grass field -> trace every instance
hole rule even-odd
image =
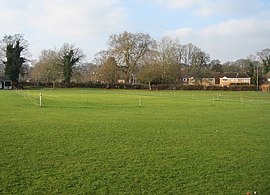
[[[36,90],[28,91],[0,91],[0,194],[153,194],[244,194],[255,191],[259,194],[270,194],[270,93],[254,92],[214,92],[192,91],[153,91],[121,90],[63,89],[53,90],[45,89],[40,91]],[[38,96],[41,91],[43,107],[39,107]]]

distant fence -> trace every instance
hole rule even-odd
[[[74,100],[70,99],[66,102],[61,97],[57,98],[51,95],[54,90],[44,90],[42,94],[39,90],[14,90],[14,93],[26,99],[36,105],[42,107],[62,107],[83,108],[81,107],[89,108],[95,106],[101,107],[112,106],[126,106],[136,106],[147,106],[150,101],[148,97],[158,98],[162,100],[159,105],[166,102],[166,106],[171,105],[176,106],[170,102],[177,102],[177,105],[183,103],[192,102],[202,102],[209,103],[217,105],[222,102],[228,102],[240,104],[269,104],[270,102],[269,97],[263,97],[249,96],[244,93],[231,93],[215,92],[209,93],[192,91],[188,92],[180,91],[159,91],[135,90],[118,90],[117,93],[126,95],[134,98],[131,102],[119,101],[107,104],[109,103],[106,99],[102,98],[95,99],[94,104],[91,104],[91,92],[96,90],[89,90],[89,91],[85,89],[81,91],[85,93],[80,93],[80,98]],[[111,90],[102,90],[102,94],[108,94],[112,93],[115,94],[115,92]],[[167,105],[167,100],[170,100]],[[74,93],[73,96],[77,96]]]
[[[198,93],[194,92],[186,93],[176,92],[172,93],[160,92],[157,91],[153,93],[145,93],[142,91],[138,93],[127,92],[127,94],[135,94],[139,96],[150,96],[168,98],[175,98],[180,100],[195,101],[205,101],[220,102],[225,101],[223,102],[250,103],[270,103],[270,98],[266,97],[257,97],[245,95],[242,93],[236,93],[233,95],[225,93],[218,93],[220,92],[214,93]]]
[[[36,105],[39,105],[41,107],[45,105],[45,103],[42,97],[42,93],[37,94],[35,93],[30,93],[30,91],[29,90],[25,91],[21,89],[18,89],[14,90],[15,93],[31,101]]]
[[[27,99],[33,102],[34,104],[39,105],[39,96],[35,94],[33,94],[28,91],[26,92],[20,89],[17,89],[13,91],[15,92],[15,93],[25,98],[26,99]]]

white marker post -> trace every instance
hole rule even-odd
[[[139,95],[139,106],[141,107],[142,106],[141,97]]]
[[[40,99],[39,97],[40,101],[40,107],[42,107],[42,93],[40,91]]]

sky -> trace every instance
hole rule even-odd
[[[270,0],[124,0],[30,0],[0,0],[0,35],[1,39],[4,35],[23,34],[25,39],[29,42],[29,50],[32,55],[32,59],[38,59],[40,52],[44,49],[52,49],[59,48],[65,43],[71,43],[82,49],[87,57],[86,61],[92,61],[96,53],[102,50],[108,49],[107,43],[110,35],[114,34],[118,34],[126,31],[134,33],[147,33],[154,39],[159,40],[165,36],[170,36],[178,39],[181,44],[193,43],[204,51],[210,54],[211,59],[218,59],[223,63],[240,59],[270,47]]]

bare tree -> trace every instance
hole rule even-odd
[[[183,55],[183,49],[181,45],[179,44],[178,40],[174,40],[169,37],[163,37],[159,43],[158,41],[157,47],[157,51],[156,56],[157,54],[157,60],[159,64],[161,72],[162,83],[176,83],[180,77],[181,66],[181,62]]]
[[[62,72],[62,68],[59,64],[59,57],[57,52],[53,50],[43,50],[41,53],[41,54],[38,61],[34,64],[34,67],[31,74],[33,79],[34,79],[38,82],[45,82],[47,83],[52,82],[53,84],[53,88],[55,88],[55,84],[57,81],[61,81],[62,78],[63,80]]]
[[[270,49],[269,48],[262,50],[263,51],[257,53],[257,57],[258,55],[262,64],[263,70],[264,75],[265,74],[268,73],[270,70]]]
[[[149,90],[152,90],[152,84],[155,83],[159,83],[161,80],[161,69],[158,63],[145,63],[141,68],[138,74],[138,78],[140,82],[148,84]]]
[[[141,62],[143,58],[147,53],[151,51],[154,41],[150,36],[150,35],[142,33],[131,33],[124,31],[126,32],[124,32],[120,34],[110,36],[109,41],[109,47],[110,45],[109,51],[111,56],[115,58],[117,65],[125,74],[126,78],[126,82],[129,82],[129,79],[130,75],[135,67]]]
[[[201,84],[203,78],[207,78],[211,72],[209,67],[208,64],[210,60],[210,58],[209,54],[208,54],[203,51],[201,51],[200,49],[193,53],[191,68],[190,66],[190,72],[194,79],[196,83]]]
[[[222,66],[220,60],[216,59],[212,60],[211,60],[210,64],[209,64],[212,71],[218,72],[222,73],[223,71]]]
[[[187,76],[189,77],[191,73],[191,67],[194,63],[195,59],[197,55],[196,55],[200,50],[199,48],[191,43],[189,43],[187,44],[182,46],[182,61],[181,61],[182,63],[185,67]]]
[[[199,50],[200,52],[200,49],[196,46],[191,43],[184,45],[183,48],[183,63],[187,65],[187,66],[191,66],[193,62],[194,56]]]
[[[98,51],[100,52],[96,53],[94,58],[93,63],[94,64],[97,66],[100,66],[105,63],[108,59],[109,58],[111,57],[109,51],[105,50],[101,50],[103,51]]]
[[[115,84],[117,82],[117,78],[119,70],[119,68],[118,68],[115,60],[114,57],[109,57],[100,67],[98,71],[98,75],[99,74],[101,79],[105,81],[107,84],[107,88],[109,88],[109,84]]]
[[[84,82],[84,83],[92,81],[94,81],[94,80],[93,76],[94,77],[93,73],[97,72],[97,65],[96,65],[92,63],[83,63],[81,64],[77,67],[76,68],[75,73],[77,77],[77,80],[81,81],[79,82]],[[73,77],[74,79],[74,74]],[[77,75],[76,73],[77,71]]]
[[[241,72],[241,68],[233,62],[231,61],[227,61],[229,62],[224,62],[226,63],[222,64],[222,68],[224,72]]]

